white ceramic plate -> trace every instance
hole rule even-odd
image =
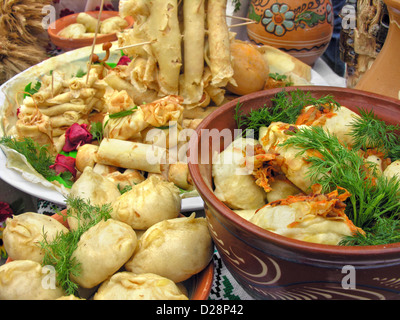
[[[21,173],[13,169],[7,167],[7,160],[3,151],[0,151],[0,177],[3,181],[20,190],[37,198],[49,201],[59,205],[65,205],[65,197],[59,192],[41,185],[41,184],[29,182],[22,177]],[[0,111],[3,107],[5,102],[5,96],[3,89],[7,86],[9,86],[11,81],[20,80],[26,78],[26,84],[33,80],[26,76],[28,75],[32,68],[37,68],[41,65],[46,63],[46,61],[29,69],[28,69],[14,77],[14,78],[3,84],[0,88]],[[186,198],[182,199],[182,212],[201,210],[204,208],[204,203],[201,197],[193,197],[191,198]],[[315,85],[327,85],[322,76],[321,76],[312,69],[312,78],[311,83]],[[66,53],[63,61],[64,65],[66,60],[75,61],[80,60],[88,53],[82,50],[82,53],[70,56],[70,53]],[[81,50],[75,50],[76,54]]]

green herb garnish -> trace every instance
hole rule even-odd
[[[367,110],[358,108],[361,117],[356,119],[352,123],[352,128],[351,133],[354,143],[353,148],[366,150],[369,148],[382,152],[385,156],[390,158],[393,160],[400,159],[400,141],[398,133],[400,127],[396,125],[388,125],[382,120],[377,117],[372,110],[368,112]]]
[[[38,243],[44,252],[43,265],[50,265],[54,267],[56,272],[56,278],[57,282],[62,288],[65,291],[66,295],[77,294],[78,285],[71,280],[71,275],[79,276],[81,270],[79,262],[75,259],[72,256],[77,247],[82,234],[102,220],[107,220],[110,218],[111,206],[110,204],[99,206],[91,204],[89,200],[85,200],[78,198],[70,197],[66,199],[67,209],[67,213],[63,218],[72,217],[78,220],[78,228],[65,233],[59,233],[50,243],[47,239],[46,234],[44,234],[44,240]]]
[[[287,76],[282,74],[276,73],[269,73],[269,77],[277,81],[279,81],[283,82],[285,86],[290,86],[294,84],[289,80]]]
[[[272,103],[270,107],[266,106],[262,107],[259,109],[250,111],[248,115],[244,115],[241,109],[242,105],[238,103],[235,108],[234,118],[239,129],[244,129],[243,136],[253,135],[257,140],[260,127],[266,127],[274,122],[295,123],[303,108],[308,105],[321,106],[328,104],[335,106],[340,106],[330,95],[319,98],[313,98],[310,92],[305,92],[299,89],[289,92],[283,90],[277,93],[271,100]]]
[[[108,124],[108,120],[110,119],[121,118],[127,116],[128,116],[134,113],[138,108],[139,107],[135,106],[129,109],[114,113],[109,115],[109,118],[104,125],[104,127]]]
[[[350,149],[336,138],[337,137],[324,131],[322,127],[313,127],[301,128],[282,144],[284,146],[290,145],[299,149],[299,155],[304,154],[308,150],[317,151],[320,156],[311,156],[306,159],[311,165],[308,172],[311,182],[321,184],[323,193],[330,191],[338,186],[344,188],[352,194],[346,201],[346,213],[356,226],[366,230],[371,230],[378,231],[374,227],[379,219],[398,217],[400,213],[400,181],[394,178],[388,179],[382,175],[374,175],[369,172],[374,165],[373,163],[366,164],[365,160],[359,156],[357,149]]]
[[[47,179],[55,176],[55,171],[49,168],[55,162],[55,158],[47,150],[48,146],[46,145],[41,146],[31,138],[26,137],[20,140],[15,139],[10,137],[3,137],[0,139],[0,143],[7,147],[13,149],[26,157],[27,160],[37,172]]]
[[[32,82],[25,86],[24,91],[24,97],[32,95],[36,93],[40,90],[41,86],[42,85],[40,81],[37,81],[33,87],[32,86]]]
[[[100,143],[103,138],[103,129],[102,122],[95,122],[91,123],[90,133],[92,134],[93,139],[98,141]]]

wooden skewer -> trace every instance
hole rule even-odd
[[[248,22],[237,24],[236,24],[228,26],[228,28],[239,27],[239,26],[243,26],[251,24],[257,23],[257,22],[253,20]]]
[[[95,32],[92,46],[91,50],[91,54],[89,58],[87,74],[86,79],[86,84],[88,83],[89,75],[92,63],[93,53],[94,55],[94,49],[96,44],[97,36],[99,30],[100,22],[102,20],[100,20],[102,13],[104,4],[104,0],[102,0],[101,3],[98,17],[97,22],[96,28]]]
[[[116,50],[120,50],[129,48],[139,46],[150,44],[154,43],[156,41],[154,40],[150,41],[149,41],[138,43],[133,44],[117,48],[113,49]]]
[[[244,17],[236,16],[226,15],[227,18],[236,19],[246,21],[253,21],[252,19]]]

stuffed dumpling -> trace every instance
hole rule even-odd
[[[128,260],[132,256],[137,244],[137,238],[133,229],[126,224],[109,218],[106,222],[103,220],[83,233],[79,241],[76,249],[72,255],[72,259],[76,259],[81,267],[79,275],[71,275],[71,279],[84,288],[92,288],[104,281],[120,269]]]
[[[55,271],[42,266],[39,262],[28,260],[17,260],[6,263],[0,267],[0,300],[53,300],[64,296],[64,293],[62,289],[56,285]]]
[[[12,218],[8,218],[6,222],[6,227],[3,233],[3,238],[4,246],[10,258],[14,260],[31,260],[41,263],[44,256],[44,253],[39,243],[45,239],[50,242],[60,233],[67,233],[68,229],[63,224],[51,217],[42,214],[31,212],[27,212],[22,214],[16,215]]]
[[[188,298],[181,292],[176,284],[171,280],[158,275],[149,273],[141,274],[136,274],[129,272],[118,272],[102,284],[94,296],[94,300],[188,300]]]
[[[339,189],[327,194],[314,193],[307,195],[302,195],[290,196],[285,199],[278,200],[270,203],[261,208],[251,217],[249,221],[266,230],[291,238],[304,241],[323,244],[336,245],[346,236],[351,236],[358,232],[363,233],[363,230],[355,226],[344,212],[345,206],[344,202],[350,195],[347,191]]]
[[[164,220],[178,217],[181,207],[181,199],[179,193],[179,189],[173,183],[166,181],[155,175],[150,175],[145,181],[133,186],[131,190],[121,195],[113,204],[113,209],[110,215],[115,219],[127,223],[134,229],[143,230],[148,228],[156,223]]]
[[[125,265],[126,270],[136,273],[154,273],[165,277],[172,280],[177,283],[185,280],[204,269],[210,261],[212,257],[213,249],[212,240],[210,236],[205,218],[195,218],[195,214],[190,215],[192,216],[166,220],[158,223],[149,228],[142,236],[138,242],[138,247],[131,259]]]

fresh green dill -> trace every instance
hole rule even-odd
[[[243,136],[252,136],[258,138],[259,129],[264,126],[269,126],[271,123],[276,122],[295,123],[303,108],[309,105],[319,106],[332,105],[334,109],[339,106],[339,103],[335,101],[333,97],[329,95],[318,98],[313,98],[310,92],[305,92],[299,89],[289,92],[283,89],[283,90],[277,93],[271,100],[271,106],[264,106],[256,110],[252,110],[246,115],[243,114],[242,105],[239,101],[237,105],[236,104],[234,118],[236,122],[238,129],[244,129]]]
[[[358,232],[358,233],[352,236],[348,236],[343,238],[339,244],[339,245],[352,246],[384,245],[387,244],[400,242],[400,220],[395,218],[383,218],[379,217],[374,225],[370,228],[365,228],[366,233],[365,235]]]
[[[54,170],[50,169],[50,166],[54,164],[55,159],[49,152],[46,145],[41,146],[31,138],[27,137],[19,140],[8,136],[0,138],[0,144],[1,144],[16,151],[25,156],[27,160],[37,172],[47,179],[55,176],[56,175]]]
[[[299,155],[305,155],[307,150],[317,151],[319,155],[311,155],[306,159],[310,164],[308,175],[313,183],[319,183],[322,187],[322,192],[328,192],[339,186],[349,191],[351,195],[346,201],[346,213],[356,226],[368,230],[372,228],[379,219],[397,217],[400,215],[400,181],[394,178],[388,179],[382,175],[378,176],[370,174],[366,167],[366,163],[364,159],[360,157],[356,149],[351,149],[339,141],[337,137],[328,133],[321,127],[314,127],[300,128],[281,145],[286,146],[293,146],[299,149]],[[370,169],[374,164],[370,163]]]
[[[350,134],[352,136],[354,143],[353,148],[366,150],[367,149],[375,149],[383,153],[385,157],[388,157],[394,160],[400,159],[400,140],[397,132],[399,131],[400,127],[396,125],[388,125],[375,114],[372,110],[369,111],[359,108],[358,109],[360,117],[355,119],[351,124],[352,128]]]
[[[50,265],[54,267],[56,272],[56,278],[57,282],[65,292],[67,296],[71,294],[77,295],[78,285],[71,280],[71,275],[79,276],[80,272],[80,263],[73,256],[74,251],[77,249],[79,240],[84,232],[85,232],[102,220],[106,220],[110,218],[111,208],[110,204],[99,206],[90,204],[90,200],[86,200],[79,198],[69,197],[65,200],[68,208],[64,218],[72,217],[78,220],[78,227],[66,233],[60,232],[56,236],[51,242],[47,240],[46,234],[44,234],[44,239],[39,244],[44,252],[43,265]]]

